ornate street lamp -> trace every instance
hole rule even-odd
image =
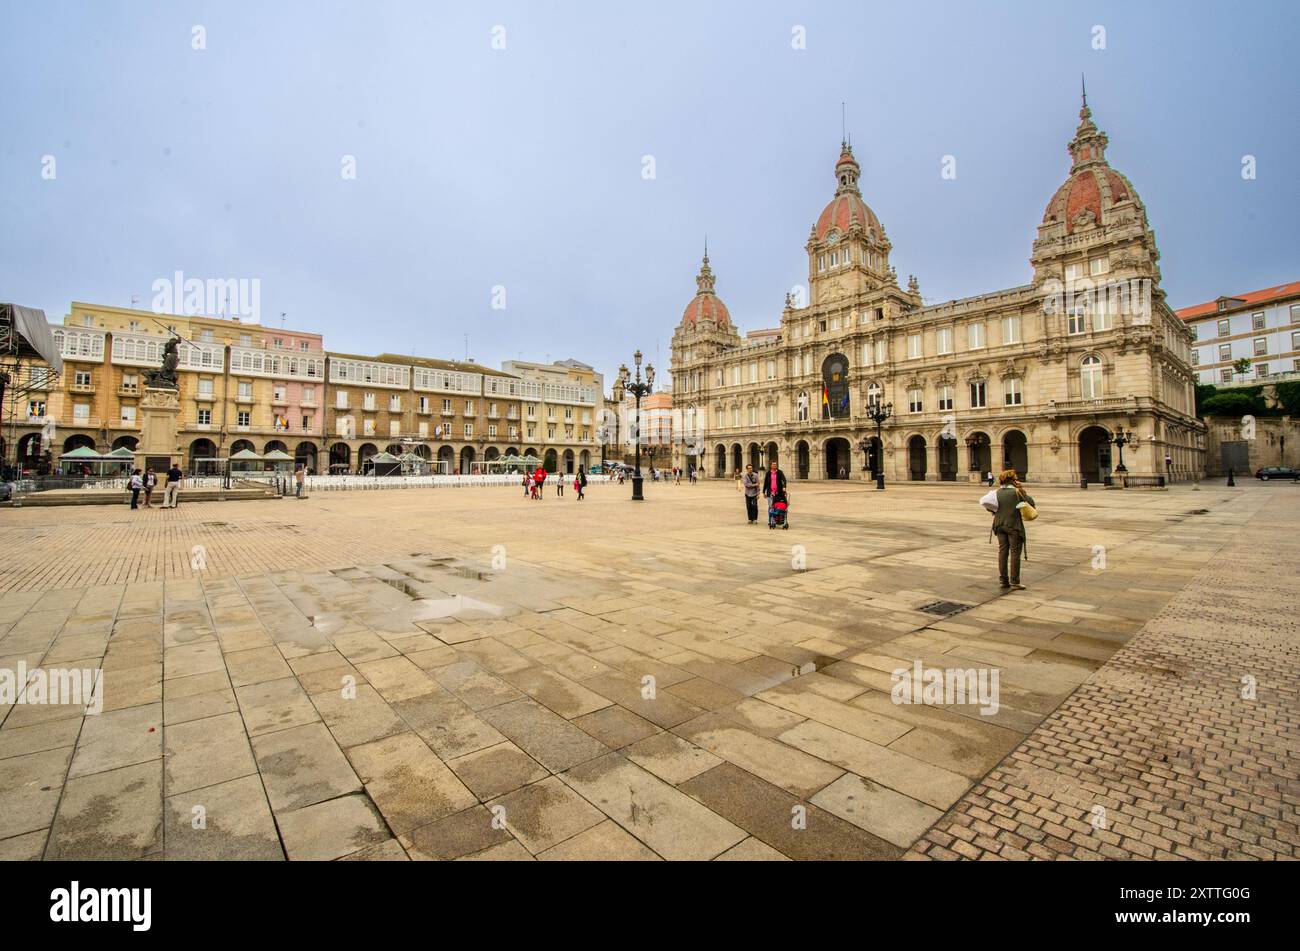
[[[635,416],[636,450],[632,500],[644,500],[642,489],[643,478],[641,472],[641,433],[639,407],[641,398],[653,392],[653,384],[655,373],[652,364],[647,364],[644,383],[641,374],[642,353],[638,350],[634,353],[635,371],[634,379],[625,364],[621,365],[615,387],[615,400],[622,403],[624,391],[632,393],[635,399]]]
[[[1118,447],[1118,462],[1114,471],[1121,473],[1127,472],[1123,459],[1123,447],[1136,439],[1136,435],[1132,432],[1125,433],[1121,424],[1117,428],[1112,440],[1113,444]]]
[[[876,490],[885,490],[883,459],[883,449],[882,426],[884,422],[892,416],[892,402],[883,404],[879,402],[869,403],[868,410],[868,416],[875,422],[877,430],[877,438],[881,453],[880,465],[876,473]]]

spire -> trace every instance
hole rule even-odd
[[[838,185],[836,192],[837,195],[849,192],[860,195],[858,184],[860,172],[860,167],[853,154],[850,140],[846,134],[841,145],[841,152],[836,164],[835,169]]]
[[[707,249],[707,239],[706,237],[704,254],[701,267],[697,279],[697,285],[698,293],[706,293],[710,294],[714,293],[714,287],[715,279],[710,267]]]
[[[1081,76],[1081,95],[1082,101],[1079,117],[1080,121],[1073,140],[1068,144],[1068,149],[1073,159],[1072,172],[1086,165],[1095,164],[1105,164],[1105,149],[1108,144],[1108,138],[1105,133],[1099,130],[1093,121],[1091,111],[1087,103],[1086,90],[1086,82]]]

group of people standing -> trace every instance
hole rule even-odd
[[[532,474],[524,473],[522,481],[525,497],[534,500],[542,500],[548,474],[544,467],[539,466]],[[576,493],[576,499],[580,501],[585,499],[585,490],[588,483],[587,473],[582,468],[578,468],[574,476],[573,488]],[[565,477],[557,472],[555,480],[556,494],[560,497],[564,497]]]
[[[153,494],[158,484],[158,476],[150,465],[142,471],[138,468],[133,470],[127,485],[130,495],[130,509],[135,510],[151,508]],[[184,473],[174,461],[165,474],[166,479],[161,508],[177,508],[180,489],[184,479]],[[143,503],[140,502],[143,493]]]

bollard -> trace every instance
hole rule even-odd
[[[1080,487],[1083,491],[1088,489],[1088,484],[1086,478],[1081,478],[1080,483]]]

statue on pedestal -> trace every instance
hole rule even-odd
[[[178,337],[172,336],[164,346],[162,363],[159,369],[145,371],[145,386],[149,388],[177,390],[178,386],[177,370],[179,362],[178,349]]]

